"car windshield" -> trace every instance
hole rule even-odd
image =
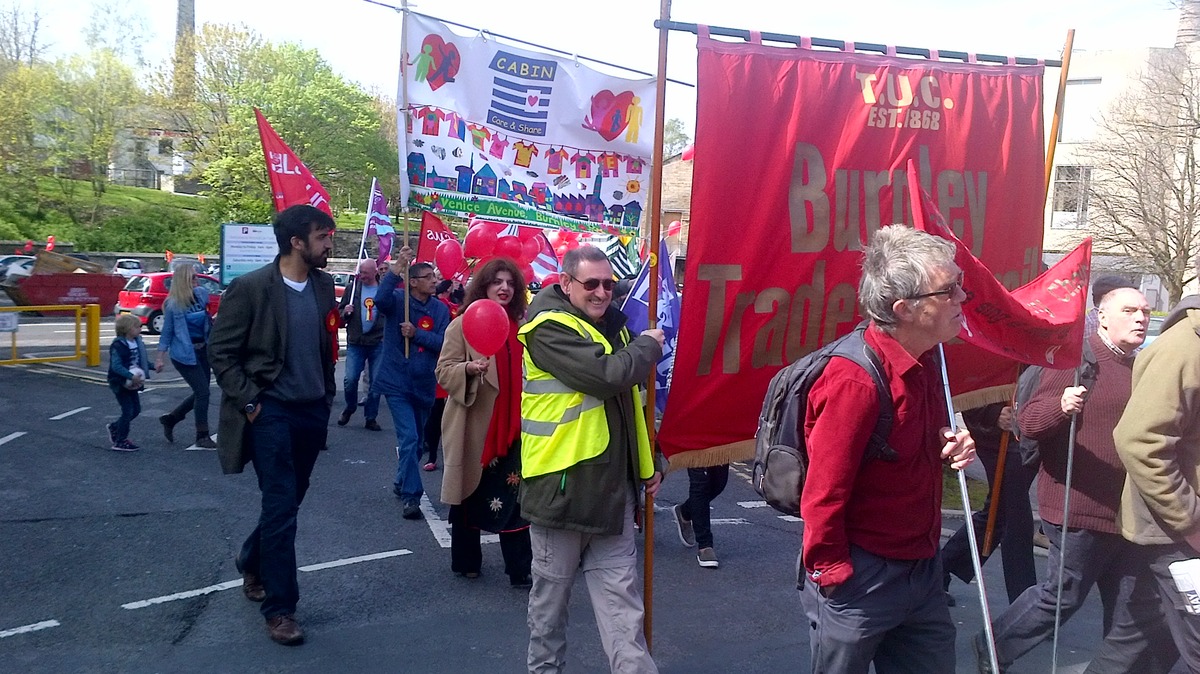
[[[1154,316],[1150,318],[1147,328],[1147,334],[1150,335],[1156,336],[1160,333],[1165,317],[1159,316]]]
[[[125,260],[117,262],[117,267],[121,269],[128,269],[132,270],[141,268],[140,262],[132,260]]]

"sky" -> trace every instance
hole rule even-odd
[[[852,41],[1051,59],[1060,58],[1069,28],[1075,29],[1075,50],[1172,46],[1179,12],[1173,0],[853,0],[829,2],[782,3],[778,0],[674,0],[670,17],[676,21]],[[370,88],[395,95],[400,55],[401,13],[364,0],[195,0],[197,26],[207,22],[245,25],[273,42],[295,42],[319,51],[337,72]],[[651,73],[656,72],[658,31],[652,26],[661,9],[655,0],[604,0],[600,2],[573,2],[569,0],[525,0],[509,3],[492,0],[413,0],[409,6],[415,11]],[[88,3],[77,0],[0,0],[0,8],[20,4],[27,11],[38,8],[54,56],[84,51],[84,31],[90,15]],[[172,51],[177,5],[169,0],[105,0],[143,15],[146,29],[145,57],[152,62],[166,59]],[[670,33],[667,77],[691,83],[696,79],[696,39],[691,33]],[[695,120],[695,89],[669,83],[666,95],[666,118],[679,117],[690,131]],[[398,6],[401,0],[378,0]]]

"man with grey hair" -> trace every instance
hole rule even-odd
[[[866,673],[873,662],[877,672],[955,672],[955,629],[942,593],[942,571],[938,554],[941,528],[942,463],[961,470],[975,458],[974,441],[966,429],[954,433],[947,425],[947,406],[935,347],[960,333],[965,295],[952,243],[905,226],[893,225],[878,230],[864,251],[859,296],[862,311],[871,321],[863,338],[882,366],[882,377],[889,387],[894,415],[886,457],[867,457],[865,449],[882,408],[872,375],[849,359],[833,358],[810,390],[801,429],[811,459],[800,506],[804,527],[801,561],[804,571],[800,596],[809,620],[813,672]]]
[[[654,495],[662,478],[653,461],[640,389],[661,356],[663,331],[650,328],[634,338],[625,327],[625,315],[611,304],[614,283],[611,265],[602,250],[584,245],[565,254],[559,282],[543,289],[530,304],[527,321],[517,334],[525,347],[521,415],[522,477],[519,496],[522,514],[530,521],[533,583],[528,602],[529,645],[527,662],[530,673],[561,672],[566,662],[567,605],[577,572],[586,579],[601,638],[612,671],[649,674],[657,671],[642,632],[644,607],[637,576],[633,518],[641,486]]]

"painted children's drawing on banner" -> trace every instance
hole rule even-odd
[[[573,60],[510,47],[481,35],[466,37],[455,34],[445,24],[427,17],[408,17],[408,122],[405,130],[407,203],[426,210],[464,215],[473,214],[486,219],[612,233],[637,231],[648,189],[655,103],[654,79],[628,80],[603,74]]]

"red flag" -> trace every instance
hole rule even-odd
[[[959,336],[969,344],[1024,363],[1062,369],[1077,366],[1081,360],[1092,242],[1090,237],[1052,267],[1032,281],[1010,293],[995,277],[944,224],[936,207],[920,187],[915,164],[910,160],[907,168],[909,192],[914,227],[952,241],[956,248],[955,262],[963,272],[963,286],[968,298],[963,303],[964,326]]]
[[[435,258],[435,252],[438,245],[443,241],[449,239],[459,240],[456,236],[441,219],[426,210],[422,215],[421,231],[415,262],[433,262]]]
[[[273,201],[277,212],[298,204],[309,204],[331,215],[328,193],[307,167],[298,158],[269,124],[259,109],[255,108],[257,123],[271,187]]]

